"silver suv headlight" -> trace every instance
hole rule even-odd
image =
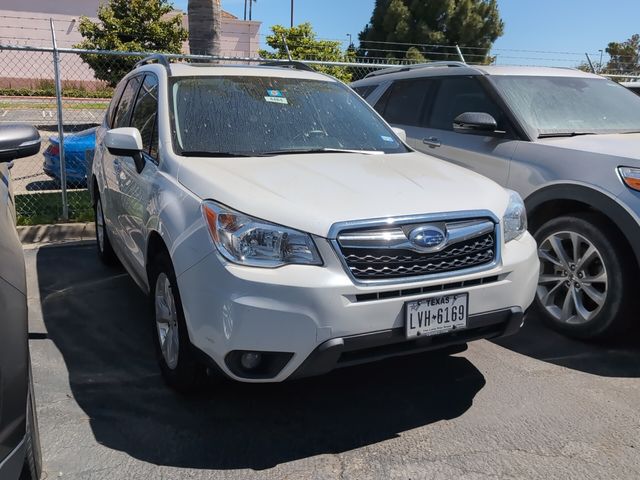
[[[232,210],[212,201],[203,201],[202,206],[202,212],[215,246],[225,259],[238,264],[257,267],[274,268],[289,264],[322,265],[322,260],[310,235],[299,231],[264,221]]]
[[[510,196],[508,206],[502,219],[504,232],[504,241],[506,243],[512,240],[520,238],[527,231],[527,219],[525,206],[523,200],[517,192],[506,189]]]

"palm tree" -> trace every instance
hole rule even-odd
[[[188,0],[188,10],[189,44],[190,53],[194,54],[220,56],[221,15],[221,0]]]

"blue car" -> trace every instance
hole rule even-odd
[[[78,186],[82,186],[86,185],[89,162],[93,155],[95,147],[96,131],[95,127],[73,134],[65,135],[64,139],[66,176],[68,185]],[[50,144],[43,154],[45,158],[43,168],[45,173],[59,183],[61,180],[59,146],[59,141],[57,136],[52,136],[49,140]]]

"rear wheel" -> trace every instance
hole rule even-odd
[[[190,392],[198,389],[203,385],[206,374],[206,370],[196,357],[188,335],[180,294],[177,285],[175,273],[169,256],[165,251],[150,259],[153,263],[150,282],[153,317],[154,337],[157,357],[164,380],[171,387],[182,392]]]
[[[42,467],[41,449],[39,437],[39,433],[34,396],[33,383],[30,378],[28,405],[27,403],[26,434],[26,453],[23,468],[21,473],[20,480],[36,480],[40,479]]]
[[[101,198],[99,194],[96,194],[95,215],[95,224],[97,248],[99,257],[103,263],[110,266],[117,263],[117,258],[110,242],[105,220]]]
[[[540,274],[535,303],[551,327],[572,337],[590,339],[610,336],[623,330],[630,321],[629,311],[632,300],[632,265],[623,263],[628,249],[620,235],[612,233],[612,228],[600,217],[594,214],[582,213],[571,217],[565,216],[548,221],[537,230],[534,235],[538,243],[538,253],[540,260]]]

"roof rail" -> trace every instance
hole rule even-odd
[[[157,53],[148,56],[144,58],[136,63],[134,69],[148,64],[157,63],[164,66],[168,73],[170,73],[170,63],[168,57],[163,54]]]
[[[394,67],[384,68],[367,74],[364,78],[374,77],[377,76],[423,68],[446,67],[469,67],[466,63],[458,61],[434,61],[434,62],[406,65],[401,65]]]
[[[316,72],[313,68],[306,64],[302,62],[293,60],[286,60],[280,61],[275,60],[271,61],[267,61],[259,63],[259,66],[265,66],[289,68],[293,68],[293,69],[309,71]]]

